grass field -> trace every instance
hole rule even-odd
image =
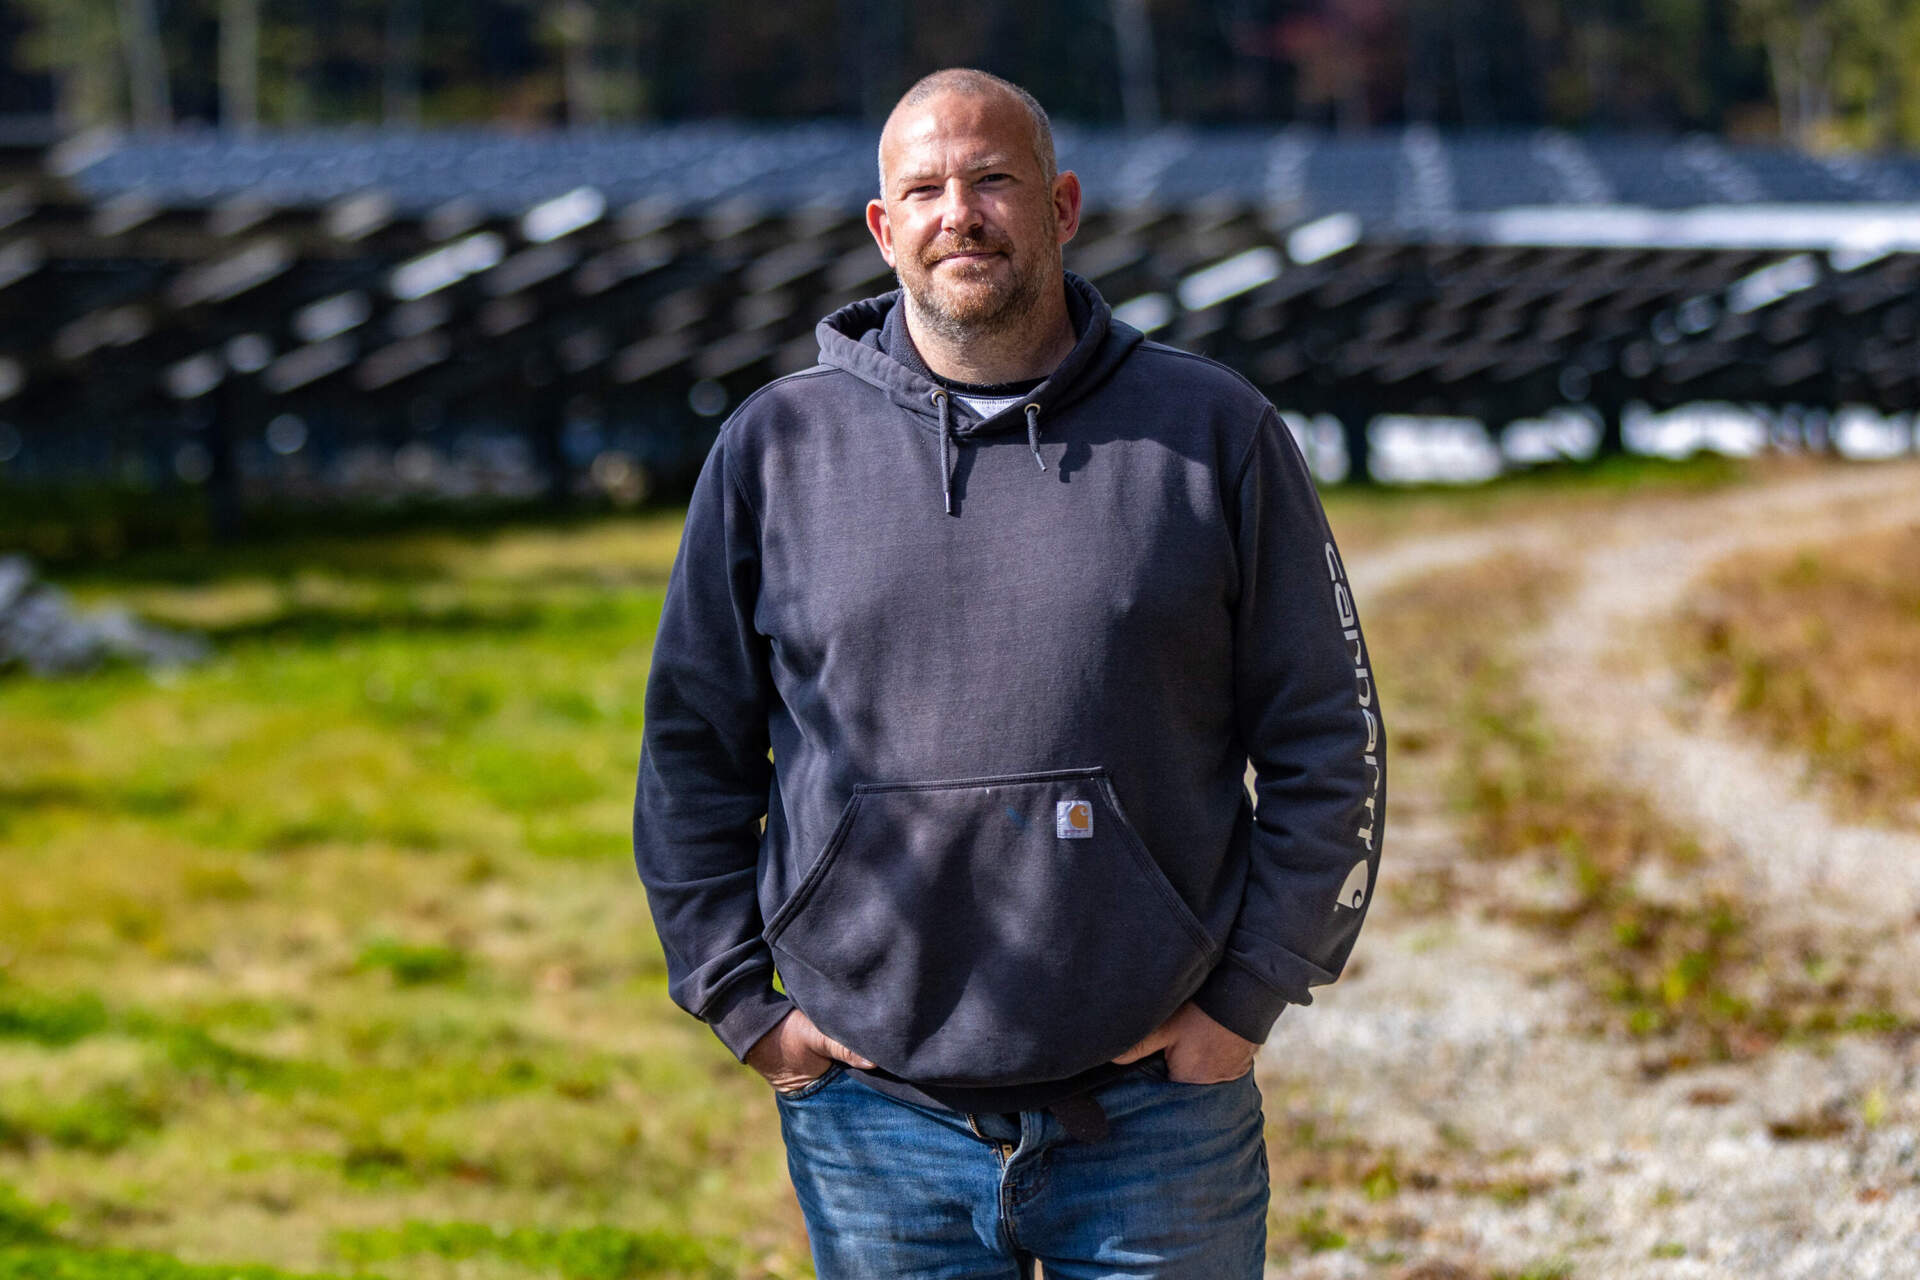
[[[120,669],[68,681],[0,680],[0,1108],[0,1277],[371,1275],[430,1278],[810,1276],[766,1089],[666,998],[664,966],[631,865],[628,825],[649,652],[680,523],[669,513],[544,527],[296,538],[219,551],[136,551],[61,575],[81,603],[110,598],[214,639],[215,660],[179,674]],[[1665,834],[1611,800],[1593,829],[1593,790],[1534,794],[1550,755],[1525,706],[1496,703],[1485,667],[1511,655],[1430,645],[1456,603],[1442,581],[1368,613],[1399,750],[1449,753],[1462,811],[1492,857],[1578,842],[1579,913],[1566,921],[1628,1018],[1739,1028],[1689,956],[1716,941],[1714,921],[1634,918],[1625,871]],[[1707,463],[1518,482],[1468,494],[1335,494],[1328,509],[1349,548],[1645,493],[1738,483],[1738,467]],[[1494,582],[1488,619],[1527,615],[1554,585],[1525,565]],[[1276,1250],[1300,1246],[1291,1218],[1276,1224]]]
[[[804,1275],[805,1236],[789,1203],[773,1115],[758,1084],[665,997],[665,971],[630,860],[629,817],[649,649],[679,528],[670,515],[550,532],[310,541],[216,555],[143,557],[69,582],[81,599],[112,594],[153,619],[200,627],[216,640],[218,659],[191,672],[0,684],[0,844],[9,888],[0,898],[0,1183],[11,1187],[0,1229],[12,1252],[73,1251],[58,1274],[123,1274],[128,1260],[86,1252],[99,1244],[218,1264],[257,1260],[290,1270],[428,1276]]]

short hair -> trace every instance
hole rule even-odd
[[[888,122],[903,108],[918,105],[942,93],[953,93],[971,96],[990,96],[1003,92],[1022,107],[1029,117],[1034,155],[1042,169],[1044,182],[1050,186],[1058,172],[1053,134],[1047,112],[1029,92],[1017,85],[993,74],[970,68],[949,68],[930,73],[914,83],[900,98],[889,115]],[[884,160],[876,147],[880,195],[885,196]]]

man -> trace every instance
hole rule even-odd
[[[1017,1277],[1147,1276],[1223,1280],[1261,1275],[1268,1184],[1253,1058],[1282,1009],[1341,971],[1370,899],[1383,828],[1383,744],[1364,645],[1339,559],[1299,452],[1265,398],[1222,365],[1141,340],[1060,257],[1081,211],[1079,179],[1057,169],[1046,114],[1016,86],[972,70],[931,75],[905,94],[880,135],[881,190],[867,223],[902,289],[844,307],[819,325],[820,365],[762,388],[726,422],[697,483],[655,644],[635,811],[635,855],[669,964],[671,996],[770,1081],[821,1277]],[[1258,807],[1242,781],[1251,758]]]

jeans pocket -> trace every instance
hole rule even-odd
[[[1254,1069],[1251,1065],[1239,1075],[1226,1080],[1201,1083],[1174,1080],[1171,1076],[1164,1054],[1154,1054],[1139,1061],[1138,1065],[1143,1073],[1158,1082],[1185,1089],[1223,1088],[1242,1085],[1253,1078]]]
[[[795,1102],[810,1098],[824,1089],[848,1069],[844,1063],[834,1059],[822,1073],[798,1088],[790,1091],[774,1090],[776,1097],[782,1101]]]

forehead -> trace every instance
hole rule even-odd
[[[898,110],[888,122],[881,140],[881,159],[890,175],[910,169],[958,167],[987,158],[1012,166],[1034,166],[1032,121],[1022,107],[1004,95],[947,92]]]

